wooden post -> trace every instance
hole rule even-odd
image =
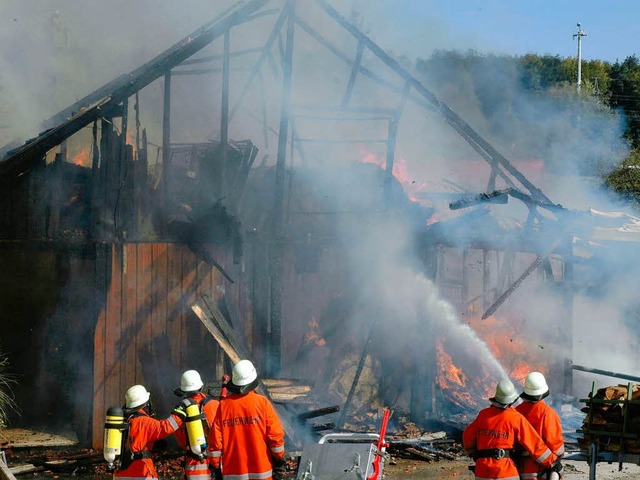
[[[573,329],[574,325],[573,318],[574,311],[573,307],[574,303],[574,273],[573,269],[574,265],[572,242],[570,236],[566,243],[566,250],[563,258],[564,262],[564,266],[562,278],[563,287],[564,315],[566,319],[562,324],[563,331],[559,332],[561,341],[561,348],[564,348],[568,358],[573,360]],[[573,373],[571,368],[566,363],[562,366],[565,370],[563,390],[566,395],[571,396],[573,393]]]
[[[226,152],[226,145],[228,142],[229,114],[229,84],[230,62],[230,28],[224,34],[222,83],[221,117],[221,123],[220,142]]]
[[[295,20],[295,0],[287,0],[286,8],[288,17],[286,43],[283,64],[283,87],[276,167],[275,199],[272,232],[272,240],[269,265],[270,275],[270,340],[267,344],[267,376],[277,376],[281,366],[281,332],[282,273],[283,268],[282,261],[284,253],[283,236],[284,228],[283,219],[286,154],[289,124],[289,115],[292,79],[293,43]]]
[[[163,113],[163,143],[162,166],[162,201],[164,213],[162,217],[163,221],[161,225],[161,233],[165,235],[166,231],[164,222],[167,218],[169,211],[169,169],[171,158],[170,141],[171,97],[171,71],[167,71],[164,76],[164,90]]]
[[[398,125],[407,99],[411,89],[411,84],[407,81],[405,84],[402,96],[393,116],[389,121],[388,130],[385,177],[384,184],[384,195],[386,207],[390,207],[393,203],[390,197],[390,188],[393,175],[393,170],[395,155]]]

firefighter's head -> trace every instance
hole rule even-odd
[[[527,376],[525,380],[523,393],[521,393],[520,397],[527,401],[534,402],[538,401],[549,395],[549,388],[543,374],[539,372],[530,372]]]
[[[201,391],[204,385],[202,381],[199,373],[195,370],[187,370],[182,374],[180,382],[180,387],[174,390],[174,394],[180,397],[188,397],[197,393]]]
[[[125,394],[125,405],[123,409],[126,416],[141,409],[145,410],[148,414],[153,415],[153,411],[150,399],[150,394],[143,385],[134,385],[127,390]]]
[[[507,408],[517,400],[519,396],[512,382],[508,379],[504,379],[497,383],[494,397],[489,399],[492,403],[503,408]]]
[[[248,360],[241,360],[233,366],[231,382],[229,389],[234,393],[244,394],[256,388],[258,384],[257,372],[252,362]]]

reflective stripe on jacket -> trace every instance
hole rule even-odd
[[[273,406],[266,397],[252,391],[242,395],[232,394],[221,400],[209,437],[209,454],[212,465],[216,468],[221,468],[225,480],[266,480],[272,478],[272,459],[283,459],[285,454],[284,443],[284,430]]]
[[[136,416],[130,420],[129,427],[130,448],[132,453],[144,451],[151,451],[155,441],[162,439],[170,435],[176,431],[183,422],[179,417],[172,415],[166,419],[162,420],[158,420],[148,415],[145,411],[141,409],[137,412],[138,416]],[[115,470],[114,477],[120,480],[141,479],[139,478],[153,479],[157,479],[158,477],[152,458],[134,459],[129,466],[123,470]]]
[[[201,461],[187,453],[185,460],[185,477],[189,480],[206,480],[210,478],[209,462],[207,458]],[[209,433],[220,401],[210,397],[201,391],[187,398],[189,398],[197,402],[206,418],[207,428],[205,428],[205,436]],[[190,452],[185,423],[173,434],[179,446],[185,451]],[[206,451],[202,453],[206,456]],[[208,401],[204,402],[205,398]]]
[[[519,412],[512,408],[500,408],[493,405],[480,411],[477,417],[463,432],[463,446],[466,452],[472,452],[478,450],[501,449],[511,449],[520,446],[530,453],[531,458],[549,468],[557,458],[547,447],[531,425]],[[500,459],[490,458],[477,458],[475,465],[475,476],[477,480],[519,480],[519,474],[513,459],[505,457]]]
[[[563,455],[565,451],[564,442],[562,431],[561,421],[555,410],[544,402],[544,399],[536,402],[525,401],[515,408],[526,418],[549,448],[555,455],[559,457]],[[536,479],[537,475],[545,469],[529,457],[524,457],[521,462],[520,471],[520,477],[523,479]]]

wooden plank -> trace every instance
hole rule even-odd
[[[197,280],[197,260],[194,254],[187,247],[183,247],[182,292],[183,301],[187,305],[192,305],[196,299],[196,289],[195,284]],[[185,315],[183,322],[183,333],[181,341],[181,364],[185,365],[189,363],[188,347],[190,339],[194,333],[199,331],[199,326],[188,320],[189,316]]]
[[[122,316],[121,320],[122,348],[120,361],[122,365],[121,384],[121,390],[123,394],[132,385],[142,383],[139,374],[140,362],[138,358],[139,340],[137,336],[140,326],[137,317],[137,260],[138,255],[136,244],[126,243],[121,246],[122,256]]]
[[[155,310],[154,325],[156,332],[156,336],[159,334],[166,336],[168,324],[168,296],[169,290],[168,269],[167,244],[163,243],[154,243],[152,246],[153,272],[153,289]],[[156,352],[162,355],[165,352]]]
[[[32,473],[43,471],[46,469],[42,466],[36,466],[32,464],[24,464],[20,465],[15,465],[10,467],[11,474],[18,475]]]
[[[234,346],[239,344],[233,335],[229,340],[222,332],[217,323],[226,323],[220,313],[212,302],[211,307],[219,318],[213,319],[210,314],[211,310],[207,308],[209,313],[202,308],[199,304],[194,303],[191,308],[207,329],[214,337],[219,344],[225,351],[234,364],[243,359],[251,358],[238,352],[245,350],[241,345],[237,350]],[[294,435],[294,431],[288,420],[287,413],[281,405],[275,404],[274,406],[285,431],[285,433],[291,443],[298,445]],[[267,397],[271,401],[273,401],[269,392],[263,385],[259,377],[259,384],[255,391]]]
[[[312,386],[303,382],[303,381],[299,379],[281,378],[263,378],[262,381],[266,388],[271,388],[297,386],[302,386],[312,388]]]
[[[193,304],[191,308],[196,315],[229,357],[234,364],[241,360],[242,358],[228,341],[222,333],[215,325],[211,319],[198,304]]]
[[[216,327],[222,334],[225,339],[238,354],[243,358],[249,358],[250,356],[247,348],[242,343],[237,340],[237,335],[233,327],[229,323],[217,306],[216,302],[210,297],[204,295],[200,297],[205,310],[210,314],[210,317]]]
[[[123,365],[121,358],[121,351],[116,348],[121,343],[121,326],[120,322],[122,314],[121,294],[122,286],[122,280],[121,276],[122,266],[122,258],[120,250],[115,244],[109,245],[111,261],[110,266],[110,275],[111,279],[109,288],[107,301],[105,347],[105,374],[104,378],[105,386],[105,406],[121,405],[124,392],[121,388],[120,375],[120,370]],[[103,423],[102,419],[99,423]]]
[[[16,478],[11,471],[4,461],[0,460],[0,478],[3,480],[16,480]]]
[[[98,313],[97,318],[94,335],[94,376],[93,389],[92,444],[92,448],[99,448],[101,445],[104,417],[107,407],[105,404],[106,358],[106,271],[108,263],[107,246],[103,244],[96,244],[95,277],[96,293],[102,296],[97,303],[103,306]]]
[[[153,285],[153,279],[151,274],[152,266],[152,249],[151,244],[138,244],[136,247],[137,252],[136,261],[136,273],[137,281],[136,285],[137,293],[135,319],[137,335],[136,336],[136,352],[135,361],[136,383],[146,384],[147,388],[151,388],[150,381],[151,383],[150,372],[146,371],[145,367],[150,358],[153,358],[155,352],[152,351],[153,324],[152,313],[154,300],[152,295]]]
[[[181,304],[182,249],[173,244],[167,244],[166,250],[167,260],[167,333],[169,339],[171,360],[173,365],[180,365],[181,342],[183,326],[184,313]]]
[[[57,434],[24,428],[9,428],[2,430],[1,436],[3,444],[3,448],[25,448],[48,447],[55,447],[72,446],[78,444],[78,439],[75,433],[68,431],[63,433]],[[104,416],[101,423],[104,424]]]

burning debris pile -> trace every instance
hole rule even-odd
[[[594,393],[595,385],[587,400],[582,400],[588,404],[581,410],[587,414],[583,422],[582,429],[578,431],[584,435],[577,440],[581,449],[586,450],[594,443],[598,451],[635,454],[640,454],[640,385],[631,384],[625,385],[619,385],[600,388]]]

